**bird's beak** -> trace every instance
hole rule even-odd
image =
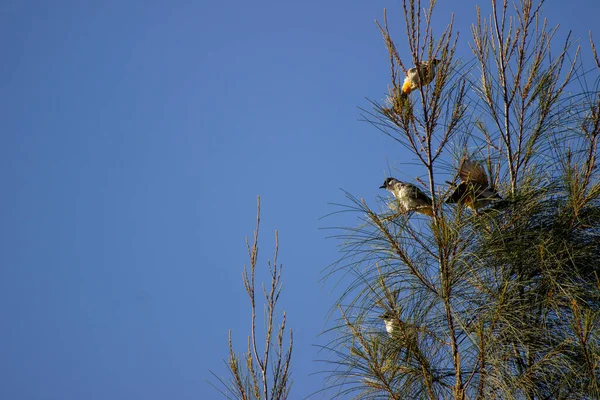
[[[382,189],[385,189],[386,187],[387,186],[383,185],[378,188]]]

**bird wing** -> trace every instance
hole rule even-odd
[[[457,203],[461,201],[465,196],[468,192],[467,183],[463,182],[461,182],[455,189],[451,195],[444,201],[447,203]]]
[[[488,184],[488,180],[487,175],[484,169],[480,163],[464,158],[459,168],[459,175],[462,182],[476,183],[487,188]]]
[[[407,70],[407,75],[417,74],[417,68],[418,66],[421,71],[425,70],[432,64],[431,61],[427,60],[428,61],[424,61],[420,62],[415,66]]]
[[[406,185],[409,187],[412,192],[414,196],[414,198],[421,200],[427,204],[431,204],[433,202],[432,201],[423,191],[413,184],[407,183]]]

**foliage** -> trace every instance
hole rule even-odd
[[[430,218],[409,211],[404,213],[382,199],[376,208],[348,194],[349,203],[343,209],[357,213],[359,225],[338,230],[343,256],[331,267],[329,276],[353,277],[336,306],[341,314],[331,329],[339,334],[327,347],[332,353],[328,382],[331,397],[353,394],[358,398],[429,399],[575,399],[599,397],[600,325],[600,183],[597,178],[597,147],[600,134],[600,95],[597,86],[585,86],[599,70],[585,71],[579,48],[573,48],[569,35],[560,46],[555,45],[556,28],[549,28],[540,11],[543,1],[521,0],[509,16],[509,1],[491,0],[491,17],[482,19],[480,11],[471,32],[474,61],[463,65],[455,58],[458,36],[454,34],[452,20],[438,37],[430,24],[435,2],[423,9],[419,0],[403,0],[407,42],[412,65],[424,60],[441,59],[434,82],[403,97],[401,90],[406,68],[390,35],[386,16],[380,28],[390,55],[391,81],[387,104],[378,104],[366,116],[371,123],[411,152],[424,173],[417,181],[433,200],[434,215]],[[491,186],[504,197],[485,209],[471,210],[464,206],[443,203],[455,186],[442,183],[448,176],[449,167],[468,156],[485,166]],[[398,329],[388,336],[378,315],[391,311]],[[598,60],[592,40],[591,53]]]

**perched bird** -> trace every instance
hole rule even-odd
[[[435,77],[437,65],[442,61],[434,58],[433,60],[420,62],[417,66],[411,68],[407,71],[407,75],[402,86],[402,92],[406,97],[414,90],[431,83]]]
[[[401,88],[394,85],[393,91],[389,93],[386,99],[386,103],[390,107],[382,107],[382,113],[397,122],[398,115],[404,115],[406,118],[412,116],[412,106],[408,99],[409,94],[414,90],[431,83],[435,77],[437,66],[441,60],[435,59],[429,61],[418,62],[418,67],[409,68]]]
[[[446,199],[445,203],[461,203],[469,207],[474,210],[484,207],[497,200],[501,200],[501,198],[488,181],[488,177],[484,169],[480,163],[464,158],[459,167],[458,173],[461,182],[450,196]]]
[[[386,330],[390,337],[395,337],[399,335],[401,326],[400,327],[400,322],[396,315],[391,311],[388,310],[383,314],[378,317],[382,318],[384,322]]]
[[[392,177],[388,177],[380,188],[390,191],[406,210],[412,210],[433,217],[432,200],[416,186],[412,184],[402,182]]]

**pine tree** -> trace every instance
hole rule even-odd
[[[432,216],[425,215],[390,196],[382,196],[376,208],[349,194],[347,209],[357,213],[358,225],[341,229],[342,255],[327,277],[353,278],[336,305],[340,315],[332,328],[339,336],[327,346],[332,354],[328,397],[415,399],[566,399],[599,398],[598,363],[600,359],[600,187],[595,164],[600,131],[600,95],[597,78],[600,64],[590,35],[590,51],[597,64],[588,71],[569,35],[557,46],[556,32],[541,16],[542,1],[522,0],[512,8],[507,1],[491,0],[491,16],[483,18],[478,8],[469,43],[475,58],[470,63],[455,58],[459,38],[451,23],[439,34],[430,25],[435,2],[425,9],[419,0],[403,0],[408,56],[403,60],[390,34],[386,16],[380,26],[389,54],[391,77],[388,98],[365,116],[371,123],[412,154],[422,174],[413,181],[431,200]],[[411,73],[423,83],[407,94],[405,77]],[[420,62],[438,59],[434,75]]]

